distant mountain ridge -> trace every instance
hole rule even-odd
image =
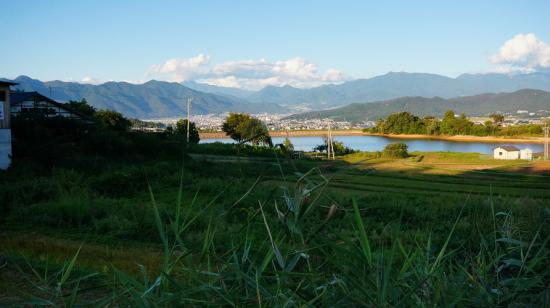
[[[524,89],[510,93],[485,94],[447,99],[439,97],[425,98],[427,97],[404,97],[383,101],[367,103],[356,103],[330,110],[309,112],[288,117],[294,119],[328,118],[336,120],[346,120],[354,122],[358,122],[368,120],[375,120],[386,117],[393,113],[407,111],[420,116],[437,116],[441,117],[445,111],[451,109],[458,113],[464,113],[469,116],[486,116],[494,112],[499,112],[503,113],[510,112],[514,113],[518,110],[527,110],[532,111],[545,110],[550,111],[550,92],[540,90]]]
[[[80,100],[84,98],[94,107],[104,109],[110,109],[118,111],[129,117],[144,118],[173,117],[186,116],[186,106],[187,98],[192,97],[193,101],[192,110],[193,114],[223,113],[231,111],[256,113],[267,112],[278,113],[285,112],[286,109],[276,104],[256,103],[251,103],[243,99],[232,96],[225,96],[193,90],[178,83],[165,82],[152,80],[142,84],[133,84],[125,82],[108,82],[98,85],[84,84],[72,82],[54,81],[44,82],[24,76],[20,76],[11,81],[18,83],[15,89],[26,91],[35,91],[59,101],[64,102],[71,100]]]
[[[239,98],[244,99],[252,95],[255,91],[246,90],[238,88],[224,87],[218,86],[202,83],[198,83],[194,81],[186,81],[181,84],[191,89],[202,92],[216,94],[220,95],[231,96]]]
[[[113,109],[131,117],[146,118],[171,117],[186,115],[185,104],[188,97],[194,97],[193,114],[222,113],[230,111],[256,113],[287,113],[308,110],[321,110],[332,109],[354,103],[362,103],[388,100],[404,97],[440,97],[444,99],[488,93],[513,92],[523,89],[534,89],[550,91],[550,74],[536,73],[512,75],[500,74],[464,74],[454,78],[434,74],[401,72],[387,74],[367,79],[352,80],[341,84],[332,84],[306,89],[295,88],[291,86],[268,86],[258,91],[251,91],[234,88],[216,86],[189,81],[180,84],[153,80],[142,84],[133,84],[125,82],[109,82],[97,85],[83,84],[73,82],[53,81],[44,82],[24,76],[20,76],[14,80],[20,84],[17,88],[29,91],[37,91],[50,97],[50,88],[52,98],[62,101],[86,99],[95,107]]]
[[[550,91],[550,75],[542,73],[521,74],[517,75],[493,74],[465,74],[452,78],[434,74],[416,73],[390,73],[367,79],[359,79],[350,81],[337,85],[328,85],[307,89],[299,89],[288,86],[280,87],[267,87],[246,98],[252,102],[266,102],[279,104],[285,106],[293,106],[299,104],[308,104],[312,110],[320,110],[349,104],[385,100],[409,96],[436,97],[448,98],[488,93],[511,92],[526,88]]]

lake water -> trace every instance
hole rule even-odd
[[[408,145],[409,151],[442,152],[468,152],[488,154],[492,153],[492,149],[496,146],[510,144],[522,149],[529,148],[535,152],[543,152],[543,144],[521,143],[489,142],[461,142],[441,140],[419,139],[407,139],[389,138],[378,136],[334,136],[335,140],[343,142],[345,146],[349,147],[356,150],[367,151],[381,151],[388,143],[402,142]],[[304,136],[300,137],[289,137],[294,146],[295,150],[306,151],[312,151],[313,148],[323,142],[322,138],[317,136]],[[227,138],[202,139],[200,143],[210,143],[214,142],[233,143],[234,140]],[[282,143],[285,137],[273,137],[272,139],[274,144]]]

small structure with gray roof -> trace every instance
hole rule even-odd
[[[520,158],[520,149],[514,146],[498,146],[493,149],[494,159],[514,160]]]

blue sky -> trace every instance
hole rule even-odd
[[[12,78],[22,74],[43,80],[55,79],[94,82],[109,80],[141,82],[152,78],[173,81],[197,80],[214,84],[253,88],[269,84],[289,84],[303,87],[355,78],[370,77],[393,71],[424,72],[455,76],[464,73],[500,71],[531,71],[547,69],[547,55],[550,51],[550,1],[329,1],[168,1],[7,1],[1,5],[8,14],[2,14],[5,33],[0,44],[0,77]],[[505,50],[499,57],[499,49],[515,38],[507,48],[517,52],[527,48],[526,54],[515,56]]]

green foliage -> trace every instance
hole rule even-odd
[[[253,118],[249,114],[239,113],[230,113],[223,124],[222,129],[227,135],[238,142],[241,142],[244,138],[243,133],[240,129],[241,124],[251,120]]]
[[[127,119],[120,113],[115,111],[109,110],[98,110],[94,115],[96,119],[97,119],[104,125],[109,129],[117,131],[127,131],[131,126],[131,122]]]
[[[345,146],[343,142],[335,140],[332,141],[332,145],[334,152],[334,154],[339,156],[341,155],[345,155],[350,154],[355,152],[356,151],[351,148]],[[317,145],[314,149],[314,151],[323,152],[327,152],[329,142],[327,137],[323,135],[323,143],[319,145]]]
[[[83,99],[80,101],[74,101],[72,100],[65,104],[68,108],[77,112],[84,115],[91,117],[96,113],[97,109],[90,105],[86,100],[87,99]]]
[[[240,113],[230,113],[223,125],[223,130],[226,134],[239,143],[244,142],[249,142],[254,145],[258,145],[260,144],[272,146],[272,142],[266,125],[258,119],[252,117],[248,114]]]
[[[175,129],[174,128],[173,133],[178,139],[183,140],[186,142],[187,134],[187,128],[188,122],[187,124],[188,119],[181,119],[177,121]],[[189,143],[193,144],[197,144],[200,140],[199,133],[194,122],[190,122],[189,125],[190,129],[189,136]]]
[[[408,151],[408,146],[404,143],[391,143],[387,145],[386,145],[382,153],[384,157],[393,158],[405,158],[409,156]]]
[[[500,125],[504,122],[505,118],[504,115],[497,113],[492,113],[490,116],[490,117],[495,125],[499,126]]]
[[[16,156],[14,166],[0,175],[0,196],[2,237],[0,248],[8,258],[7,267],[0,263],[0,290],[14,299],[10,304],[0,299],[1,306],[219,306],[375,306],[385,307],[430,306],[546,306],[548,299],[549,255],[548,201],[550,183],[546,177],[492,172],[478,172],[454,176],[389,172],[376,167],[374,171],[351,167],[340,161],[331,162],[331,173],[325,176],[321,170],[328,162],[277,160],[278,150],[258,146],[230,144],[192,144],[190,153],[219,154],[240,159],[231,163],[227,157],[204,161],[181,156],[181,144],[172,142],[166,135],[122,132],[56,120],[48,123],[17,123],[17,153],[26,153],[25,157]],[[480,160],[477,154],[439,153],[449,159]],[[353,153],[350,157],[377,159],[381,153]],[[54,160],[42,162],[39,155],[54,156]],[[73,155],[84,162],[75,166]],[[39,154],[27,153],[22,144]],[[246,160],[248,155],[264,158]],[[116,253],[127,253],[117,260]]]
[[[415,134],[421,132],[425,130],[424,125],[421,120],[417,117],[407,112],[402,112],[400,113],[392,114],[385,120],[381,128],[381,132],[388,134],[388,133],[399,134]]]
[[[363,131],[371,133],[394,134],[451,135],[495,136],[534,136],[542,134],[542,125],[531,124],[502,127],[503,117],[501,114],[491,114],[492,121],[487,121],[483,124],[475,124],[467,118],[464,113],[457,117],[453,110],[447,110],[441,120],[429,115],[423,119],[406,112],[402,112],[393,114],[384,119],[377,121],[376,126]]]
[[[294,146],[290,140],[289,138],[285,138],[283,142],[283,145],[286,150],[290,152],[293,151],[294,151]]]

